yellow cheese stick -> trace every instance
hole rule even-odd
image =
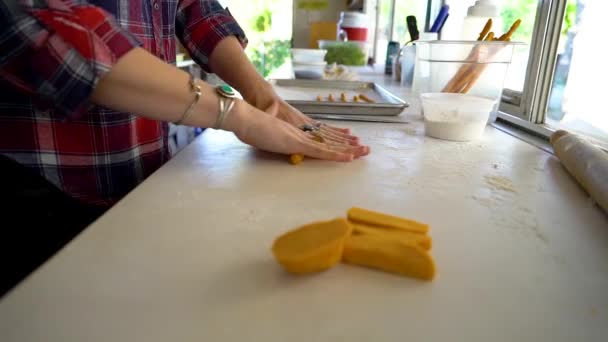
[[[428,225],[411,220],[365,209],[353,207],[348,212],[348,219],[354,222],[390,227],[421,234],[426,234],[429,229]]]
[[[426,280],[432,280],[435,275],[435,264],[431,255],[425,250],[412,242],[394,240],[371,234],[366,234],[362,235],[353,235],[347,238],[344,245],[342,260],[346,263],[373,268],[406,276],[418,278]]]
[[[393,228],[369,225],[358,223],[352,223],[353,227],[353,234],[368,234],[381,236],[399,241],[403,241],[415,243],[426,250],[430,250],[432,247],[432,239],[430,236]]]
[[[328,221],[316,222],[302,226],[286,233],[277,238],[273,244],[272,249],[273,254],[278,262],[289,272],[298,274],[322,271],[331,267],[340,261],[343,250],[345,240],[351,233],[352,227],[345,218],[338,218]]]

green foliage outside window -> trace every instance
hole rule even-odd
[[[501,16],[503,21],[503,32],[506,32],[514,21],[521,18],[522,23],[511,39],[513,41],[521,41],[529,44],[532,38],[533,30],[539,0],[513,0],[504,2],[503,4]],[[575,0],[569,0],[567,4],[564,20],[562,27],[562,34],[566,34],[574,25],[577,9],[577,4]]]
[[[263,42],[263,45],[255,48],[248,49],[249,57],[259,73],[266,77],[273,71],[285,63],[290,54],[291,41],[287,40],[272,40],[270,41]]]
[[[266,8],[253,18],[250,24],[253,31],[259,34],[259,38],[254,40],[247,49],[247,53],[251,61],[259,73],[266,77],[273,71],[285,63],[290,54],[290,49],[291,45],[290,40],[273,40],[265,41],[264,34],[271,29],[272,23],[272,12]]]

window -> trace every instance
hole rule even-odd
[[[392,40],[397,41],[402,45],[409,41],[410,38],[406,22],[406,17],[413,14],[417,19],[418,28],[420,32],[424,32],[427,5],[426,1],[396,1],[395,4]]]
[[[604,103],[600,103],[603,87],[602,83],[608,75],[602,52],[604,49],[597,43],[603,41],[603,15],[608,9],[608,2],[600,0],[512,0],[510,1],[497,1],[501,6],[501,16],[505,31],[517,18],[522,19],[522,24],[511,40],[527,43],[514,54],[505,84],[499,117],[514,124],[547,136],[557,129],[565,129],[583,134],[600,145],[608,148],[608,116],[604,109]],[[457,39],[467,7],[476,1],[445,0],[450,7],[450,16],[442,32],[442,39]],[[434,5],[442,3],[438,0],[431,0]]]
[[[245,50],[248,56],[260,74],[265,77],[278,68],[289,58],[290,52],[292,33],[292,6],[294,5],[292,0],[254,0],[248,1],[226,0],[222,0],[221,3],[229,8],[232,14],[245,31],[249,40],[248,48]]]
[[[381,64],[385,62],[387,48],[389,41],[397,41],[402,45],[409,41],[409,34],[406,23],[406,17],[410,15],[416,15],[419,31],[424,31],[426,19],[427,1],[423,0],[415,1],[383,0],[377,0],[377,7],[378,11],[376,31],[377,38],[375,41],[374,55],[377,63]]]
[[[548,108],[545,122],[551,127],[565,129],[584,134],[596,140],[606,140],[608,133],[608,115],[605,111],[605,101],[601,101],[604,96],[602,82],[607,76],[604,56],[599,51],[597,42],[601,42],[604,37],[601,29],[605,19],[602,11],[608,9],[604,1],[578,1],[572,0],[567,3],[559,39],[553,80],[548,101]]]

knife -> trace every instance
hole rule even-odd
[[[409,124],[409,122],[397,119],[381,118],[376,118],[353,116],[348,116],[325,114],[306,114],[310,117],[314,119],[320,119],[342,121],[365,122],[386,123]]]
[[[419,39],[419,32],[418,30],[416,17],[412,15],[406,17],[406,21],[411,40],[409,41],[411,42],[415,41]]]

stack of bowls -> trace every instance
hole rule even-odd
[[[322,49],[306,49],[295,48],[291,49],[293,70],[296,78],[311,79],[319,79],[323,77],[324,71],[326,65],[325,58],[327,51]]]

